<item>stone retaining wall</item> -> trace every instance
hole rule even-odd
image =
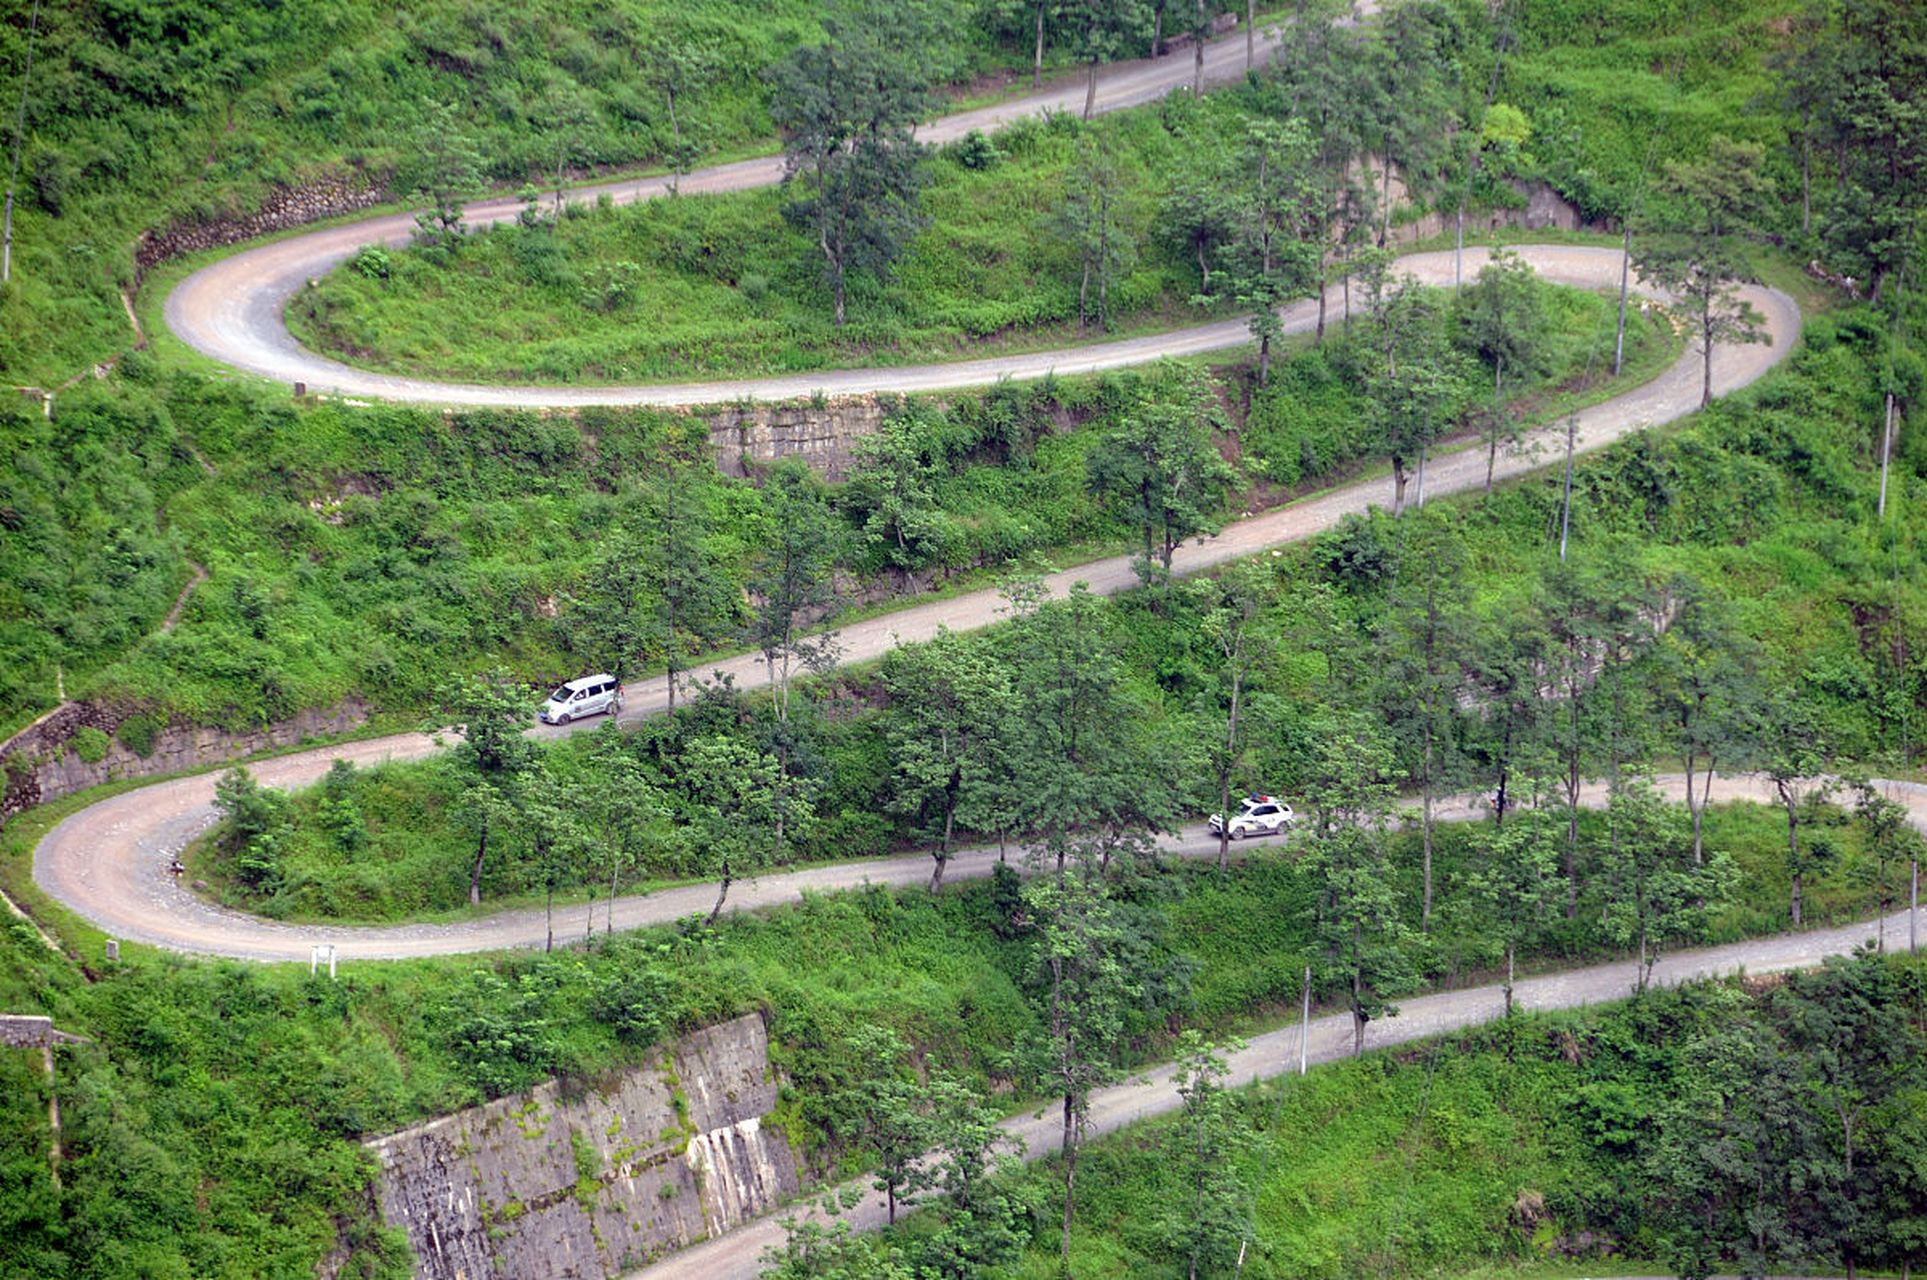
[[[719,1233],[778,1204],[799,1189],[794,1156],[784,1133],[761,1123],[778,1098],[763,1019],[754,1014],[686,1035],[668,1046],[659,1065],[627,1072],[618,1081],[571,1096],[556,1082],[366,1143],[381,1165],[380,1205],[388,1223],[406,1230],[416,1257],[416,1275],[430,1280],[512,1276],[520,1280],[602,1280]]]
[[[778,404],[755,404],[708,414],[710,443],[719,469],[726,475],[742,477],[754,467],[767,465],[787,457],[798,457],[833,481],[841,479],[851,460],[854,441],[877,432],[884,415],[884,408],[875,395]]]
[[[367,704],[351,699],[335,707],[302,711],[288,720],[242,732],[171,723],[156,730],[146,755],[137,754],[116,736],[137,712],[135,708],[88,702],[69,703],[8,741],[0,751],[0,769],[5,777],[4,795],[0,795],[0,823],[20,811],[108,781],[176,772],[249,756],[266,750],[295,745],[307,739],[344,733],[364,724],[371,711]],[[109,737],[104,756],[97,762],[83,761],[72,747],[75,734],[83,728],[97,729]]]
[[[157,231],[144,232],[135,242],[134,251],[137,284],[154,265],[181,255],[242,242],[377,205],[388,198],[385,183],[356,168],[345,168],[309,179],[297,186],[273,188],[256,211],[221,215],[179,223]]]

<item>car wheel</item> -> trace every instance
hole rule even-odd
[[[1229,831],[1229,839],[1234,841],[1243,839],[1245,833],[1243,829],[1234,827]]]

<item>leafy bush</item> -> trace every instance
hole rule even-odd
[[[83,726],[76,730],[69,741],[70,746],[76,756],[85,763],[94,764],[101,762],[106,756],[110,743],[108,736],[101,730],[92,726]]]

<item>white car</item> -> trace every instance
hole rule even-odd
[[[1248,836],[1282,834],[1296,818],[1290,805],[1272,796],[1255,794],[1246,798],[1241,809],[1232,816],[1227,830],[1222,815],[1213,813],[1207,821],[1213,835],[1224,833],[1234,840]]]
[[[604,673],[572,680],[557,687],[539,709],[538,718],[545,724],[566,724],[573,720],[605,712],[613,716],[621,711],[623,688],[614,676]]]

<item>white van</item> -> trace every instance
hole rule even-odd
[[[538,717],[545,724],[566,724],[573,720],[605,712],[613,716],[620,713],[622,702],[622,687],[613,675],[603,673],[571,680],[556,688],[539,710]]]

